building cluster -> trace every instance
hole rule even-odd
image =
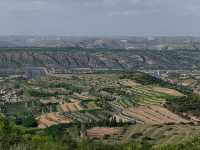
[[[1,104],[10,103],[16,103],[22,101],[19,97],[22,93],[23,92],[19,90],[7,89],[0,89],[0,102]]]

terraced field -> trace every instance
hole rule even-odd
[[[90,109],[101,109],[101,107],[97,106],[97,99],[99,95],[95,93],[101,92],[102,88],[105,95],[100,95],[106,98],[107,97],[115,97],[115,100],[109,101],[104,105],[110,106],[110,110],[114,110],[117,112],[112,112],[112,116],[113,115],[119,120],[123,120],[124,122],[129,121],[136,120],[141,123],[152,123],[154,124],[172,122],[180,122],[177,120],[185,121],[185,120],[170,118],[173,114],[165,110],[161,110],[165,113],[169,113],[171,115],[164,117],[158,113],[154,112],[155,114],[152,113],[154,107],[152,107],[152,110],[144,106],[147,105],[158,105],[162,106],[165,102],[166,98],[170,96],[183,96],[183,94],[173,89],[165,88],[159,86],[151,85],[143,85],[133,80],[129,79],[119,79],[119,76],[115,74],[95,74],[97,75],[92,74],[86,75],[82,74],[72,78],[78,78],[78,80],[71,80],[72,76],[66,76],[67,80],[75,85],[84,86],[84,92],[80,93],[76,93],[72,96],[76,99],[72,102],[65,102],[60,104],[60,108],[61,112],[65,112],[64,114],[70,117],[75,120],[82,121],[80,122],[85,122],[89,120],[98,120],[102,118],[97,116],[93,115],[93,113],[89,113],[84,114],[79,111]],[[91,86],[94,90],[94,95],[89,91]],[[136,106],[136,112],[132,113],[131,109]],[[144,113],[142,109],[142,105],[146,109]],[[104,91],[105,88],[109,89],[108,91]],[[161,119],[156,119],[155,116],[159,118]],[[81,81],[78,84],[77,81]],[[124,109],[128,109],[125,112]]]
[[[94,110],[93,111],[89,112],[91,111],[75,112],[64,112],[63,115],[68,118],[71,118],[72,120],[81,122],[86,123],[89,121],[98,121],[107,119],[107,116],[111,116],[113,115],[112,112],[108,111]]]
[[[80,102],[81,107],[88,110],[99,109],[100,109],[97,105],[95,101],[93,100],[84,100]]]
[[[88,100],[95,99],[95,97],[91,95],[90,96],[88,92],[84,92],[80,94],[78,93],[74,93],[74,97],[77,99],[82,100]]]
[[[158,87],[153,87],[153,90],[158,92],[162,93],[173,96],[183,96],[183,94],[173,89],[166,88]]]
[[[62,102],[61,101],[60,108],[62,112],[77,112],[82,110],[84,109],[80,106],[80,102],[78,101],[70,103]]]
[[[195,94],[200,94],[200,72],[198,71],[191,71],[183,70],[181,71],[178,70],[174,71],[165,71],[161,72],[161,78],[164,80],[169,81],[173,83],[180,84],[182,85],[191,87],[194,91]]]
[[[44,128],[49,127],[53,125],[66,123],[70,123],[72,121],[71,118],[66,117],[62,115],[57,112],[53,113],[49,113],[42,115],[38,118],[38,128]]]
[[[162,86],[158,84],[143,84],[133,78],[135,76],[143,77],[143,73],[131,73],[126,77],[127,73],[98,73],[94,74],[67,74],[51,75],[28,81],[24,81],[21,86],[22,86],[23,93],[22,97],[26,97],[26,99],[30,99],[36,103],[23,109],[30,110],[36,111],[35,115],[38,119],[39,127],[47,127],[56,124],[63,123],[62,120],[69,122],[74,121],[84,122],[93,121],[101,121],[108,117],[115,117],[117,121],[130,122],[136,121],[141,124],[160,124],[172,122],[177,123],[186,121],[172,113],[162,107],[168,97],[179,97],[184,95],[177,90]],[[9,88],[11,83],[7,83]]]
[[[132,125],[124,127],[112,128],[101,128],[97,127],[93,128],[87,130],[87,136],[88,138],[97,139],[102,139],[107,142],[114,143],[128,143],[128,142],[133,140],[140,141],[147,141],[155,145],[155,147],[160,145],[175,144],[181,143],[192,139],[200,134],[200,126],[197,126],[189,124],[172,124],[152,125],[147,125],[135,124],[137,125]]]
[[[116,101],[115,101],[111,104],[115,107],[121,108],[122,109],[134,106],[138,104],[141,105],[160,105],[164,104],[167,97],[172,96],[183,96],[183,94],[175,90],[171,89],[158,87],[150,86],[138,85],[133,86],[135,87],[129,88],[124,88],[129,92],[134,94],[134,97],[129,97],[129,99],[121,97],[121,98]]]
[[[140,85],[142,84],[140,84],[135,81],[128,79],[122,79],[118,81],[120,82],[119,83],[124,86],[130,87],[134,87]]]
[[[109,135],[110,136],[115,134],[119,134],[121,133],[121,129],[119,128],[104,128],[106,127],[102,128],[97,127],[97,128],[88,129],[86,132],[88,138],[92,139],[99,138],[97,139],[102,138]]]
[[[122,112],[124,113],[122,114],[126,114],[125,115],[136,119],[137,120],[144,122],[146,124],[158,124],[175,123],[180,123],[182,122],[187,123],[188,121],[182,118],[177,115],[176,115],[168,110],[162,107],[154,105],[150,105],[146,106],[142,106],[129,108]]]
[[[199,116],[191,117],[190,120],[188,116],[184,115],[185,119],[177,114],[183,115],[172,108],[181,108],[179,107],[172,107],[169,102],[176,100],[175,106],[185,106],[185,101],[182,102],[183,98],[190,104],[191,98],[183,86],[173,85],[170,83],[166,83],[151,77],[146,79],[142,73],[131,73],[127,75],[126,73],[98,73],[96,74],[77,74],[51,75],[29,81],[23,81],[20,86],[21,87],[22,94],[20,98],[26,98],[19,104],[5,104],[11,106],[7,108],[7,115],[14,114],[12,122],[29,118],[19,118],[27,112],[31,110],[33,114],[32,119],[36,118],[38,125],[37,127],[41,129],[60,124],[62,125],[51,127],[54,128],[61,128],[70,134],[75,139],[81,139],[84,135],[90,139],[97,141],[100,139],[104,142],[113,144],[120,143],[126,143],[134,140],[142,141],[146,141],[157,146],[161,144],[174,144],[189,140],[193,137],[200,135]],[[3,88],[13,88],[19,86],[16,82],[12,81],[3,83],[8,85]],[[194,99],[190,105],[186,105],[187,110],[189,106],[190,110],[199,107],[191,107],[199,103]],[[199,114],[199,109],[195,109],[196,114]],[[180,99],[182,103],[179,103],[178,99]],[[26,103],[23,103],[27,101],[25,100],[30,100]]]

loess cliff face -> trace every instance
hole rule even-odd
[[[173,50],[175,51],[169,50],[162,51],[152,50],[97,50],[93,51],[83,50],[74,50],[70,51],[66,50],[58,50],[54,51],[50,50],[41,51],[29,50],[0,50],[0,70],[7,69],[20,70],[21,68],[32,67],[44,67],[48,69],[55,69],[64,70],[80,68],[106,69],[125,69],[123,70],[132,69],[167,69],[171,70],[176,69],[200,69],[200,50]]]

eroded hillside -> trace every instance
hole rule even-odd
[[[97,70],[118,69],[122,70],[145,69],[165,69],[169,70],[198,69],[200,68],[200,50],[167,50],[163,51],[151,50],[95,50],[73,49],[25,49],[27,50],[20,49],[16,49],[12,50],[8,49],[0,50],[0,71],[3,72],[10,71],[12,72],[25,70],[27,68],[39,67],[43,67],[52,72],[67,72],[70,70],[79,70],[86,71]]]

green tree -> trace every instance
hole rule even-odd
[[[23,121],[23,125],[26,127],[36,127],[37,125],[37,121],[34,116],[29,114],[29,115],[25,117]]]

